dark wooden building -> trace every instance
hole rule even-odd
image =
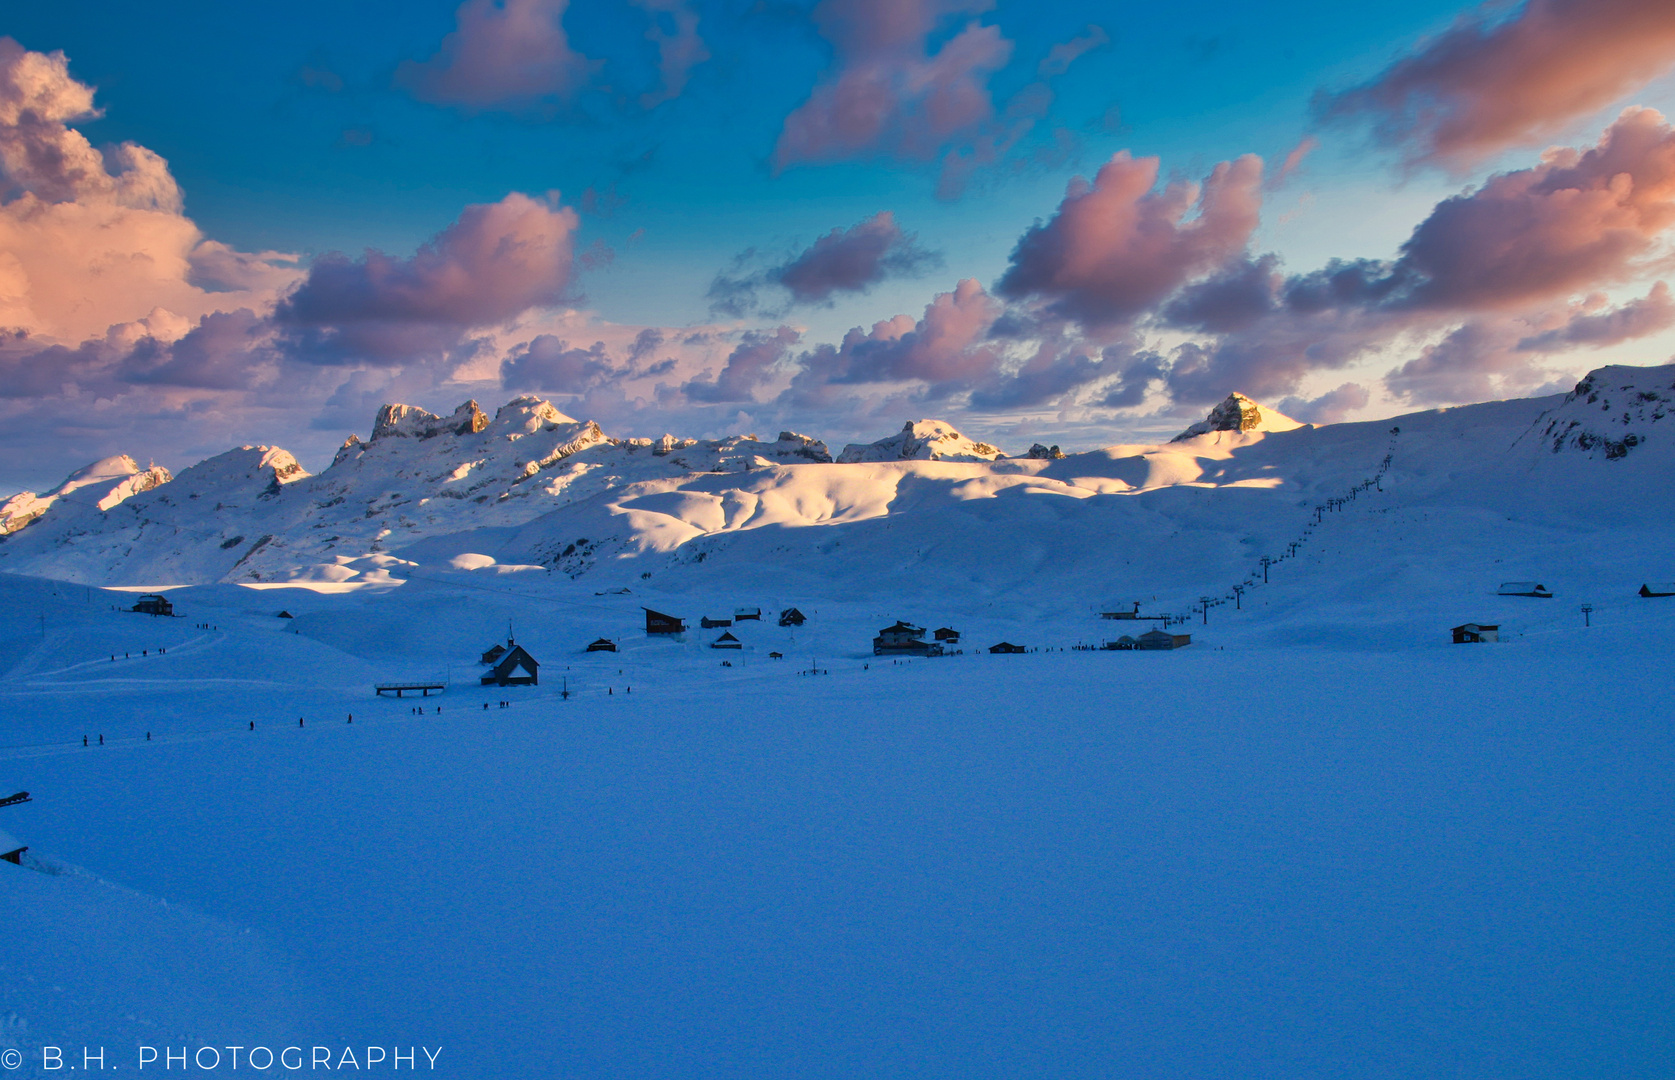
[[[1675,596],[1675,581],[1666,583],[1644,583],[1637,594],[1645,598]]]
[[[1027,652],[1026,646],[1003,641],[990,647],[988,651],[992,654],[1021,654]]]
[[[714,619],[705,616],[700,619],[701,628],[707,629],[714,628],[730,627],[734,621],[730,619]]]
[[[740,607],[735,610],[734,617],[735,621],[755,620],[760,621],[761,615],[761,609],[758,607]]]
[[[802,626],[806,621],[806,616],[796,608],[792,607],[781,612],[777,623],[783,627],[791,627]]]
[[[960,641],[960,632],[950,627],[943,627],[934,631],[933,636],[936,642],[946,644],[958,644]]]
[[[600,638],[587,645],[586,652],[617,652],[617,646],[612,640]]]
[[[27,845],[20,844],[13,838],[4,832],[0,832],[0,859],[14,864],[21,864],[21,856],[28,850]]]
[[[1516,581],[1514,582],[1503,582],[1498,589],[1498,595],[1505,596],[1524,596],[1542,598],[1552,598],[1554,594],[1543,584],[1530,581]]]
[[[742,649],[742,642],[738,639],[729,631],[724,633],[709,646],[715,649],[731,649],[738,650]]]
[[[488,650],[482,653],[480,657],[480,663],[487,664],[494,664],[506,653],[507,647],[497,643]]]
[[[154,594],[146,594],[139,597],[136,602],[130,610],[134,612],[151,614],[158,616],[173,616],[173,603],[162,595]]]
[[[1498,642],[1498,625],[1469,623],[1454,627],[1451,631],[1453,643],[1477,643]]]
[[[646,608],[642,608],[645,612],[646,631],[647,635],[671,635],[683,633],[686,628],[684,622],[681,618],[669,615]]]
[[[538,684],[538,662],[523,646],[513,645],[500,659],[491,670],[481,677],[481,684],[486,685],[492,684],[501,686]]]
[[[917,655],[921,656],[940,655],[943,648],[939,645],[923,641],[924,629],[902,621],[881,630],[873,640],[874,655]]]

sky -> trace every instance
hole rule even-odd
[[[72,469],[116,452],[177,469],[237,444],[283,445],[316,471],[388,401],[448,412],[471,397],[489,409],[531,393],[618,436],[808,433],[841,448],[934,416],[1016,453],[1037,441],[1077,449],[1170,436],[1234,390],[1314,424],[1563,390],[1604,363],[1665,364],[1675,352],[1675,305],[1667,286],[1675,208],[1675,12],[1667,0],[1555,0],[1350,6],[1303,0],[1174,6],[950,0],[595,0],[124,5],[7,3],[0,36],[0,494],[50,488]]]

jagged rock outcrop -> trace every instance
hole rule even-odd
[[[475,400],[469,400],[460,406],[449,417],[441,417],[415,406],[400,404],[386,404],[378,413],[369,441],[390,437],[432,438],[442,434],[467,435],[482,431],[489,426],[489,420]]]
[[[1040,443],[1034,443],[1025,455],[1026,459],[1047,460],[1059,460],[1067,457],[1058,445],[1046,446]]]
[[[986,443],[968,439],[946,422],[930,419],[907,422],[901,432],[869,444],[849,444],[837,458],[838,463],[882,462],[902,460],[991,461],[1006,457],[998,448]]]
[[[1302,427],[1300,423],[1274,410],[1263,407],[1241,393],[1234,392],[1211,410],[1206,419],[1189,427],[1172,441],[1177,442],[1213,432],[1285,431]]]
[[[1553,453],[1577,452],[1610,460],[1621,459],[1661,434],[1660,426],[1675,422],[1667,419],[1675,414],[1675,364],[1654,368],[1611,366],[1597,369],[1583,378],[1560,405],[1536,421],[1543,441]]]

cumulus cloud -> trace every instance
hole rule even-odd
[[[396,81],[421,101],[469,109],[520,112],[570,101],[587,83],[600,65],[572,48],[562,21],[570,0],[468,0],[456,10],[456,29],[445,37],[436,53],[424,61],[405,61],[397,68]]]
[[[1177,180],[1156,191],[1160,161],[1155,157],[1136,159],[1123,150],[1100,168],[1092,183],[1074,180],[1053,218],[1028,230],[1017,244],[995,291],[1010,300],[1045,300],[1056,313],[1094,328],[1124,323],[1161,302],[1193,276],[1213,270],[1244,249],[1260,218],[1262,161],[1253,155],[1218,164],[1202,186]]]
[[[1370,393],[1366,386],[1352,382],[1345,382],[1336,388],[1312,399],[1307,399],[1293,396],[1282,399],[1278,404],[1279,411],[1300,421],[1323,425],[1343,422],[1352,414],[1366,407],[1370,400]]]
[[[940,262],[940,257],[918,246],[915,236],[902,230],[890,211],[882,211],[848,228],[835,228],[779,265],[741,278],[718,274],[708,292],[714,309],[739,316],[759,306],[758,291],[767,286],[779,286],[788,292],[790,305],[828,304],[837,293],[862,293],[889,277],[912,275]]]
[[[933,53],[927,47],[932,33],[948,18],[975,15],[991,6],[990,0],[823,0],[812,12],[817,28],[834,47],[834,63],[807,100],[785,119],[772,159],[775,170],[799,163],[829,161],[878,154],[924,160],[931,158],[950,137],[975,130],[995,114],[987,79],[1010,61],[1013,45],[995,28],[971,20]]]
[[[467,331],[502,322],[534,308],[559,304],[567,300],[575,269],[574,234],[579,223],[575,211],[549,200],[513,192],[497,203],[468,206],[454,223],[406,259],[371,250],[355,260],[340,254],[324,256],[311,267],[305,280],[279,303],[272,319],[287,336],[293,356],[316,363],[400,363],[456,345]]]
[[[683,385],[682,390],[689,401],[710,404],[754,401],[756,389],[771,381],[789,356],[792,348],[800,339],[800,333],[789,327],[781,326],[772,330],[747,332],[714,379],[694,379]]]
[[[1458,18],[1448,30],[1427,41],[1364,85],[1316,97],[1316,113],[1326,121],[1369,121],[1375,139],[1400,150],[1407,162],[1463,169],[1509,147],[1537,145],[1572,122],[1597,112],[1675,67],[1675,6],[1664,0],[1529,0],[1515,9],[1496,1]]]
[[[1647,336],[1675,326],[1675,303],[1665,282],[1656,282],[1645,297],[1632,300],[1614,309],[1605,309],[1603,296],[1596,294],[1586,299],[1562,326],[1523,338],[1517,344],[1517,350],[1547,352],[1566,350],[1576,346],[1603,347]]]
[[[918,320],[904,314],[874,324],[870,331],[851,329],[838,346],[822,345],[802,357],[803,370],[792,384],[792,392],[807,401],[829,400],[828,388],[847,384],[882,383],[915,380],[929,384],[932,394],[941,395],[970,386],[997,370],[1003,354],[999,345],[990,339],[989,332],[1002,311],[1001,305],[973,279],[964,279],[950,292],[936,295]]]
[[[596,342],[589,348],[574,348],[566,341],[550,334],[541,334],[516,350],[502,362],[500,377],[502,387],[509,390],[528,390],[562,394],[579,394],[595,388],[622,373],[623,367],[610,357],[603,342]]]
[[[34,339],[69,344],[104,336],[108,327],[145,318],[159,308],[190,320],[212,311],[263,305],[298,277],[293,258],[275,253],[246,254],[204,239],[196,225],[182,214],[181,193],[163,158],[133,143],[97,149],[72,124],[97,118],[93,89],[73,78],[64,54],[31,52],[9,38],[0,38],[0,191],[0,326],[23,330]]]

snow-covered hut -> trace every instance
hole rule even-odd
[[[1027,652],[1026,646],[1003,641],[990,647],[988,651],[992,654],[1021,654]]]
[[[713,619],[707,616],[703,616],[700,621],[701,628],[707,629],[714,628],[730,627],[734,621],[730,619]]]
[[[1140,601],[1132,601],[1132,611],[1109,611],[1101,612],[1101,618],[1108,620],[1136,620],[1140,618],[1139,611]]]
[[[670,635],[682,633],[686,629],[682,619],[646,608],[642,608],[645,612],[646,630],[647,635]]]
[[[154,594],[146,594],[139,597],[130,610],[134,612],[150,614],[160,616],[173,616],[173,603],[162,595]]]
[[[479,662],[485,664],[495,664],[506,653],[507,647],[497,643],[488,650],[482,653]]]
[[[482,676],[480,681],[484,685],[537,685],[539,662],[522,646],[512,645],[493,668]]]
[[[1486,624],[1466,623],[1451,629],[1453,643],[1475,643],[1498,642],[1498,624]]]
[[[944,627],[936,629],[933,633],[934,640],[939,643],[948,644],[958,644],[960,641],[960,631],[949,627]]]
[[[1543,584],[1531,581],[1515,581],[1513,582],[1503,582],[1498,589],[1498,595],[1505,596],[1522,596],[1542,598],[1553,598],[1553,593]]]
[[[588,645],[586,649],[587,652],[617,652],[617,646],[612,640],[602,638],[596,640]]]
[[[742,649],[742,642],[738,639],[729,631],[726,631],[709,646],[715,649],[732,649],[737,650]]]
[[[1138,641],[1134,636],[1124,634],[1114,641],[1104,642],[1100,649],[1108,651],[1124,651],[1133,650],[1138,647]]]
[[[1169,650],[1183,647],[1191,643],[1191,634],[1172,634],[1162,630],[1153,630],[1137,637],[1134,648],[1141,650]]]
[[[928,643],[923,640],[924,629],[901,621],[880,631],[873,641],[874,655],[941,655],[941,645]]]
[[[802,626],[806,621],[806,616],[793,606],[781,612],[778,622],[781,627],[789,627]]]
[[[735,610],[734,617],[734,621],[755,620],[759,621],[761,617],[761,609],[758,607],[740,607]]]
[[[22,855],[27,849],[27,845],[22,845],[4,831],[0,831],[0,859],[14,864],[20,864]]]
[[[1667,582],[1663,583],[1644,583],[1638,592],[1641,597],[1662,597],[1675,596],[1675,582]]]

